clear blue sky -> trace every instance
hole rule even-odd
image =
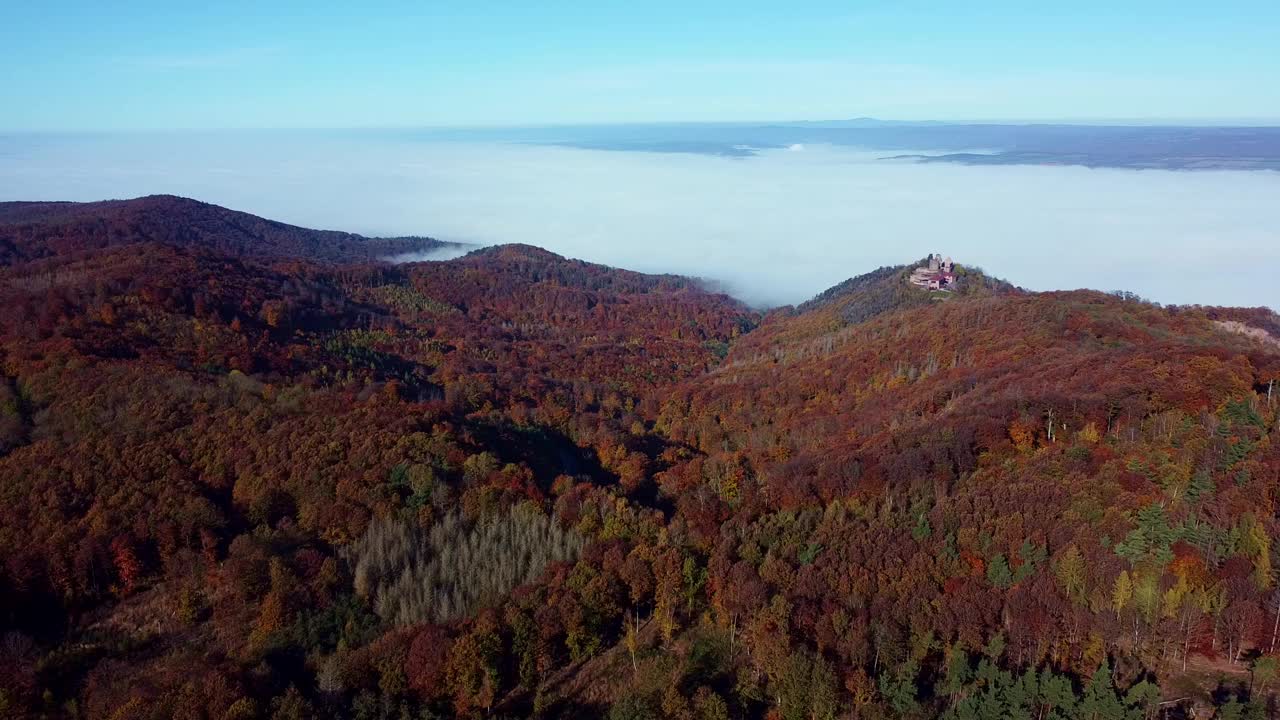
[[[708,2],[510,1],[366,3],[216,2],[5,1],[0,18],[0,130],[387,126],[809,119],[869,116],[899,119],[1039,119],[1266,120],[1280,119],[1280,1],[1183,3],[1128,0],[1041,2]]]

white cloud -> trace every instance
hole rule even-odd
[[[852,275],[940,251],[1034,289],[1075,288],[1128,289],[1162,302],[1280,306],[1274,276],[1280,251],[1280,173],[1093,170],[1074,167],[987,167],[879,162],[879,154],[808,145],[805,152],[768,151],[751,158],[580,150],[539,146],[420,143],[353,134],[275,133],[144,135],[70,139],[0,139],[0,198],[89,200],[164,192],[185,195],[296,224],[374,234],[419,234],[477,244],[524,242],[585,259],[651,272],[678,272],[710,278],[751,303],[796,303]]]
[[[271,47],[238,47],[174,54],[160,54],[117,57],[116,62],[131,67],[149,70],[166,71],[193,70],[214,70],[236,68],[263,63],[279,53],[279,49]]]
[[[441,247],[428,250],[404,253],[383,258],[388,262],[395,263],[440,262],[451,260],[463,256],[477,248],[471,245],[455,245]]]

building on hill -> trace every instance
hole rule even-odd
[[[919,287],[935,290],[950,291],[950,286],[956,281],[955,266],[950,257],[943,258],[940,254],[929,254],[926,265],[915,268],[909,278],[910,283]]]

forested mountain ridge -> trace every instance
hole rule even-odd
[[[328,261],[363,261],[403,253],[428,250],[454,245],[424,237],[370,238],[344,232],[312,230],[269,220],[190,199],[167,195],[158,195],[132,199],[83,203],[61,202],[0,202],[0,266],[71,252],[85,252],[106,247],[148,241],[206,248],[232,255],[255,257],[289,257]]]
[[[0,206],[0,237],[10,238],[0,293],[0,716],[73,718],[732,717],[826,718],[1149,717],[1161,711],[1265,712],[1275,678],[1277,434],[1280,320],[1269,309],[1175,308],[1090,291],[1028,293],[973,271],[970,284],[941,295],[907,285],[904,267],[852,279],[802,306],[760,315],[686,277],[645,275],[567,259],[531,246],[496,246],[448,262],[375,264],[336,238],[164,197],[94,208]]]
[[[957,265],[955,269],[956,281],[949,287],[946,295],[919,292],[907,282],[912,269],[927,264],[927,259],[909,265],[881,267],[871,272],[851,278],[820,293],[796,308],[801,313],[830,309],[845,323],[860,322],[885,312],[929,304],[933,301],[957,295],[966,297],[1015,292],[1016,288],[1007,282],[987,276],[981,269]]]

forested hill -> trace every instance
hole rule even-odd
[[[116,203],[0,205],[0,718],[395,718],[471,717],[678,718],[1138,718],[1199,710],[1199,717],[1265,716],[1277,683],[1276,491],[1280,485],[1280,320],[1271,310],[1156,306],[1136,298],[1091,292],[1025,293],[970,269],[949,293],[910,287],[905,265],[849,280],[803,306],[759,314],[689,278],[640,274],[564,258],[532,246],[496,246],[445,262],[386,265],[361,237],[305,230],[186,200],[163,197]]]
[[[363,261],[403,253],[429,250],[453,245],[424,237],[368,238],[350,233],[312,230],[269,220],[198,201],[167,195],[158,195],[134,199],[83,203],[59,202],[0,202],[0,266],[73,252],[81,253],[118,245],[150,241],[204,248],[236,256],[305,258],[326,261]]]
[[[827,310],[844,323],[858,323],[885,312],[930,304],[944,296],[919,291],[907,282],[912,270],[929,262],[921,260],[909,265],[881,267],[871,272],[853,277],[824,291],[796,308],[800,313]],[[956,282],[948,290],[948,296],[972,297],[1017,292],[1016,288],[1007,282],[987,275],[979,268],[956,266]]]

